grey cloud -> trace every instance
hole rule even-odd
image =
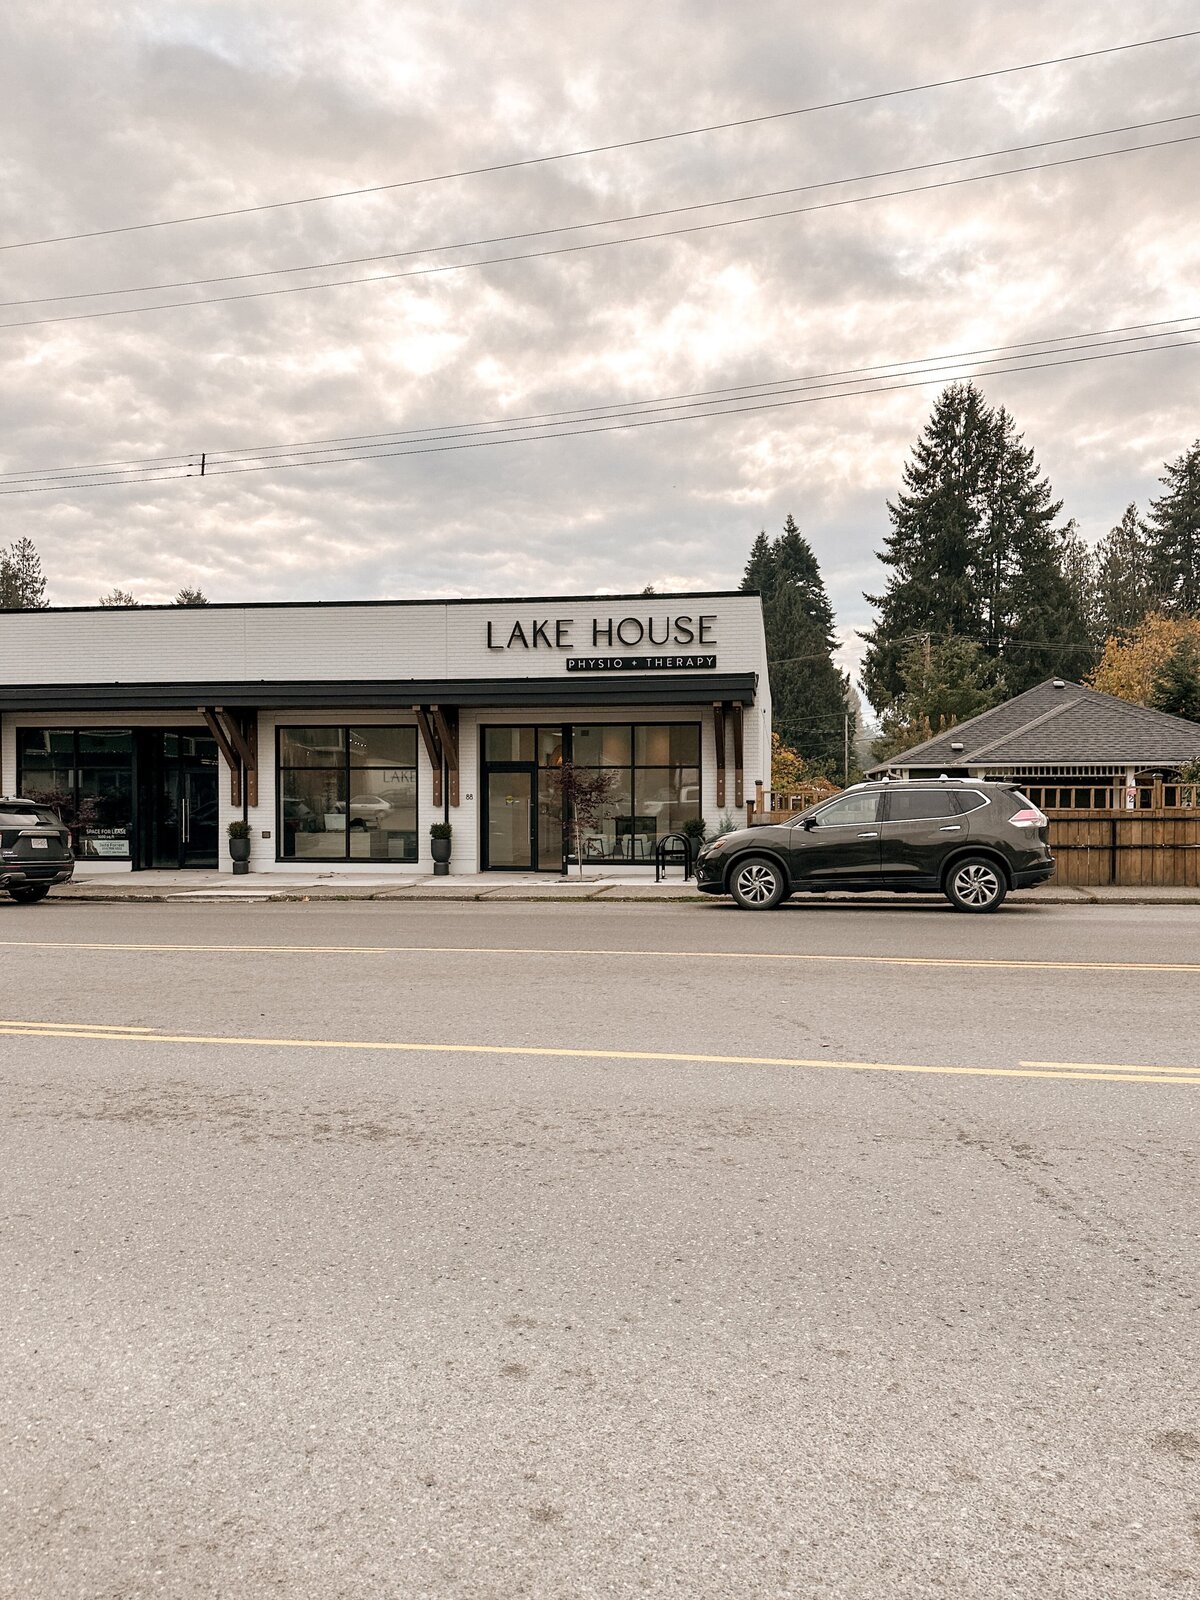
[[[0,465],[10,469],[429,426],[865,364],[1190,312],[1198,248],[1190,220],[1196,156],[1184,146],[1045,174],[665,241],[437,277],[90,323],[0,332]],[[990,13],[938,0],[847,8],[828,24],[792,4],[518,5],[18,4],[5,8],[0,91],[5,157],[0,237],[11,239],[348,187],[754,113],[1189,26],[1191,7],[1020,3]],[[752,535],[793,511],[816,545],[845,630],[865,623],[886,505],[937,385],[901,393],[582,439],[251,476],[3,500],[0,541],[28,532],[41,548],[56,602],[88,602],[114,583],[160,599],[193,578],[218,599],[443,594],[735,583]],[[1183,44],[960,89],[490,177],[3,256],[4,299],[365,254],[803,183],[1188,110],[1198,48]],[[1008,402],[1067,506],[1092,535],[1156,491],[1159,465],[1194,438],[1195,354],[1180,353],[985,380],[988,395]]]

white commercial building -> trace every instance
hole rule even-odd
[[[0,613],[0,793],[45,798],[71,826],[80,861],[111,870],[231,866],[224,842],[230,821],[245,818],[251,835],[251,870],[429,871],[431,823],[449,821],[453,836],[452,871],[562,869],[570,835],[562,820],[562,771],[603,776],[601,802],[578,844],[588,862],[652,865],[657,842],[699,815],[713,828],[769,778],[771,710],[761,607],[757,596],[734,592],[534,599],[86,608]]]

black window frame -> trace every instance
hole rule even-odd
[[[703,818],[704,724],[701,718],[629,719],[607,717],[588,720],[519,722],[504,720],[479,724],[478,735],[480,805],[479,809],[480,861],[484,870],[560,871],[535,864],[540,853],[540,841],[536,833],[533,842],[534,865],[530,868],[494,869],[487,860],[484,799],[489,770],[546,770],[555,764],[541,761],[541,734],[552,731],[559,737],[563,762],[579,766],[581,770],[623,774],[629,785],[631,818],[638,817],[637,773],[671,772],[673,765],[636,761],[636,729],[685,728],[696,731],[696,761],[685,765],[696,772],[696,815]],[[628,734],[629,760],[623,764],[575,762],[574,750],[576,728],[624,728]],[[487,755],[488,732],[513,729],[533,731],[533,758],[529,761],[518,759],[490,760]],[[614,854],[587,858],[596,864],[653,865],[653,857],[618,856]]]
[[[71,737],[71,753],[62,763],[71,774],[69,803],[73,815],[77,820],[80,808],[83,770],[121,772],[128,776],[128,818],[124,824],[125,848],[124,853],[88,851],[87,845],[112,836],[111,825],[63,821],[70,835],[72,851],[81,860],[134,861],[138,824],[138,779],[136,729],[131,726],[99,726],[88,724],[65,726],[58,724],[36,723],[17,726],[14,731],[18,798],[29,798],[22,793],[26,780],[25,736],[32,734],[56,734]],[[81,738],[89,735],[123,735],[129,740],[129,749],[118,756],[114,751],[81,751]],[[51,755],[51,766],[60,759]],[[111,828],[103,835],[100,828]]]
[[[396,722],[379,723],[349,720],[329,723],[310,720],[275,724],[276,862],[280,864],[310,864],[315,867],[353,862],[378,866],[414,866],[420,861],[420,739],[416,723]],[[401,767],[414,773],[414,791],[413,852],[411,856],[376,858],[352,854],[350,820],[351,772],[362,773]],[[283,815],[285,798],[283,777],[286,772],[338,772],[345,784],[346,824],[344,831],[344,853],[340,855],[303,856],[283,853],[286,836]],[[339,732],[342,737],[341,765],[301,767],[281,762],[283,737],[294,729],[321,728]],[[351,729],[368,727],[412,733],[414,750],[411,769],[401,763],[356,763],[352,760]]]

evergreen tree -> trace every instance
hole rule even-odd
[[[833,613],[815,555],[789,513],[782,534],[772,542],[761,532],[752,546],[740,589],[759,592],[762,598],[775,731],[814,768],[833,776],[842,774],[846,714],[845,677],[832,661],[835,644]]]
[[[901,689],[881,716],[881,733],[872,750],[875,760],[880,762],[988,709],[1003,697],[1003,685],[996,661],[988,657],[974,640],[950,635],[912,642],[898,663]]]
[[[914,638],[929,633],[981,637],[984,623],[979,570],[983,487],[993,453],[992,420],[979,391],[970,383],[949,385],[936,400],[931,417],[903,470],[903,491],[887,507],[892,526],[878,558],[891,570],[887,588],[882,596],[865,596],[878,609],[879,622],[868,632],[863,677],[868,697],[877,708],[885,707],[902,689],[900,664]]]
[[[1194,638],[1185,637],[1180,639],[1154,678],[1150,702],[1156,709],[1200,723],[1200,648]]]
[[[172,603],[176,606],[188,607],[207,606],[209,602],[207,598],[198,587],[184,586],[179,592]]]
[[[1157,501],[1152,501],[1148,520],[1151,551],[1151,568],[1159,605],[1168,613],[1193,615],[1200,614],[1200,439],[1172,463],[1168,463],[1161,481],[1168,492]]]
[[[1151,549],[1146,528],[1139,515],[1136,504],[1131,502],[1120,520],[1100,542],[1096,554],[1096,602],[1098,631],[1102,638],[1135,629],[1147,613],[1156,608],[1151,568]]]
[[[1095,668],[1101,648],[1095,638],[1086,582],[1072,582],[1071,571],[1088,551],[1073,534],[1047,529],[1028,537],[1010,581],[1008,635],[1004,648],[1003,669],[1005,688],[1010,695],[1018,694],[1053,675],[1078,681]]]
[[[870,700],[881,712],[904,690],[901,664],[912,640],[928,635],[977,641],[985,653],[1003,665],[1005,681],[1014,692],[1057,671],[1078,676],[1095,661],[1086,582],[1075,535],[1054,528],[1061,506],[1006,409],[989,410],[973,383],[958,383],[944,389],[903,473],[904,490],[888,508],[892,528],[880,557],[891,570],[884,595],[866,597],[878,608],[879,621],[868,633],[863,679]]]
[[[36,547],[30,539],[23,536],[4,552],[0,552],[0,608],[28,610],[46,608],[49,603],[46,598],[46,582]]]

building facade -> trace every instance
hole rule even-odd
[[[0,613],[0,794],[25,794],[53,803],[72,829],[82,871],[229,867],[227,824],[243,817],[250,829],[252,872],[422,873],[431,870],[430,824],[452,824],[451,872],[561,870],[567,852],[595,865],[652,865],[656,843],[696,816],[715,827],[769,776],[771,707],[760,601],[741,592],[533,599],[89,608]],[[592,780],[594,813],[578,840],[563,826],[563,767]]]

